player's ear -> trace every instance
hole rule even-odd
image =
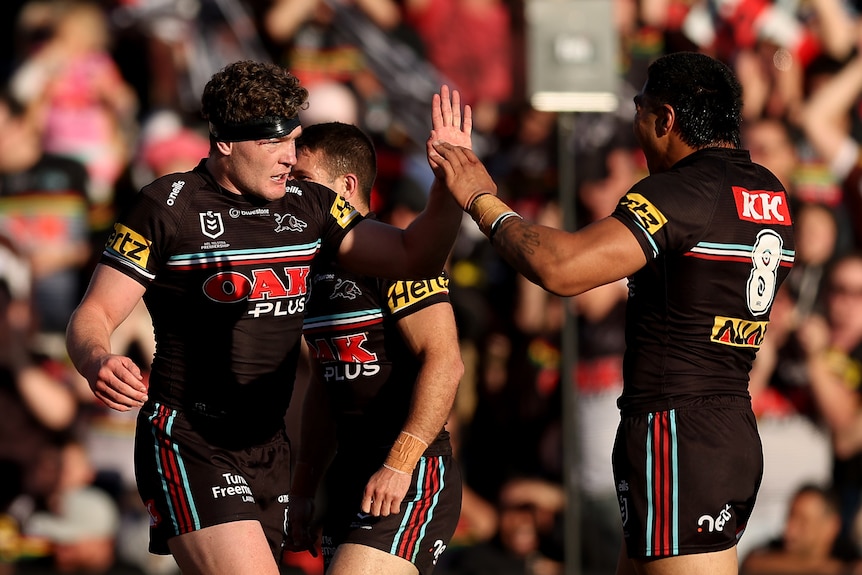
[[[216,147],[221,154],[227,156],[231,154],[232,148],[232,143],[218,140],[220,141],[216,141]]]
[[[342,176],[345,190],[345,198],[350,202],[356,198],[360,192],[358,177],[352,173],[348,173]]]
[[[665,135],[671,132],[675,123],[675,111],[673,107],[668,104],[664,104],[659,109],[657,115],[657,123],[661,135]]]

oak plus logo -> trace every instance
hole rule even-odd
[[[248,275],[232,270],[222,270],[207,278],[203,285],[203,290],[207,297],[213,301],[221,303],[232,303],[247,300],[255,305],[247,313],[255,318],[270,315],[278,317],[303,313],[305,308],[306,279],[310,271],[310,266],[283,267],[283,275],[273,268],[260,268],[251,270]]]
[[[754,222],[790,226],[791,222],[789,208],[785,194],[779,191],[750,190],[737,186],[732,187],[739,219]]]
[[[217,238],[225,233],[224,226],[221,214],[218,212],[208,211],[199,213],[200,224],[203,235],[213,239]]]

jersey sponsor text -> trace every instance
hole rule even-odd
[[[120,223],[116,223],[112,233],[107,242],[106,249],[138,267],[146,269],[150,252],[151,241],[147,239],[140,234]]]
[[[790,226],[791,220],[788,203],[784,192],[780,192],[760,190],[750,190],[737,186],[732,186],[738,214],[740,219],[753,222]]]

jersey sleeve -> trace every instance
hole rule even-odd
[[[130,205],[115,223],[101,256],[100,263],[113,267],[146,287],[153,281],[166,260],[172,238],[176,232],[180,216],[177,210],[169,210],[170,204],[165,198],[160,202],[158,197],[162,190],[158,181],[141,190]]]
[[[715,198],[701,198],[693,201],[691,197],[685,198],[675,198],[669,184],[664,178],[654,177],[642,181],[627,192],[620,200],[612,216],[628,227],[636,237],[649,262],[665,252],[686,252],[697,242],[697,237],[706,227],[711,218],[715,203]],[[676,183],[675,188],[681,187]]]
[[[449,278],[444,271],[438,277],[420,280],[383,280],[382,290],[385,297],[385,312],[396,320],[400,319],[436,303],[449,302]]]
[[[335,259],[340,244],[349,231],[364,219],[360,212],[353,207],[350,203],[327,187],[310,182],[292,182],[294,187],[316,199],[314,203],[320,214],[321,228],[319,232],[322,256],[326,259]]]

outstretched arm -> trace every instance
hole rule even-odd
[[[460,226],[461,210],[435,180],[426,207],[408,227],[404,230],[373,220],[363,220],[344,239],[339,250],[339,264],[349,271],[393,279],[436,277],[443,268]],[[451,91],[444,84],[439,94],[434,95],[432,105],[432,130],[428,145],[429,163],[435,167],[430,143],[431,139],[447,141],[459,146],[471,147],[472,113],[469,106],[464,106],[463,115],[459,91]]]
[[[414,390],[408,415],[399,438],[402,442],[393,447],[384,465],[371,477],[366,486],[361,505],[363,512],[378,516],[398,513],[401,503],[409,488],[413,469],[427,446],[435,439],[444,426],[452,407],[457,389],[464,370],[461,358],[454,315],[450,303],[437,303],[399,320],[398,326],[404,340],[422,363]]]
[[[646,264],[646,258],[636,238],[623,223],[609,216],[575,232],[569,232],[525,221],[496,196],[497,187],[483,165],[472,151],[442,142],[434,142],[434,149],[441,156],[437,161],[443,173],[441,180],[459,204],[469,213],[505,260],[530,281],[557,295],[572,296],[631,275]]]

